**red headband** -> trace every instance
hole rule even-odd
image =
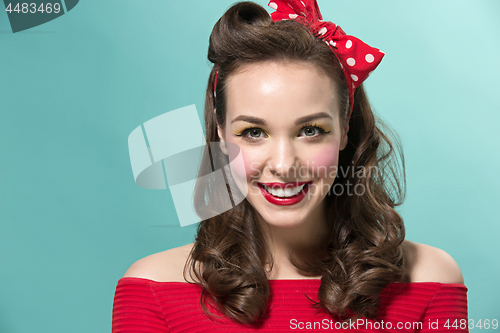
[[[216,68],[216,72],[214,82],[214,92],[213,90],[214,98],[214,102],[216,106],[216,90],[218,74],[219,65],[217,63]]]
[[[323,40],[330,48],[336,56],[342,67],[349,91],[350,110],[349,119],[352,113],[354,101],[354,90],[364,81],[365,81],[382,60],[384,54],[381,50],[371,47],[356,37],[348,35],[337,25],[329,21],[323,21],[316,0],[271,0],[268,5],[276,11],[270,14],[274,23],[281,20],[293,20],[308,28],[313,35]],[[216,96],[216,88],[218,72],[218,64],[217,66],[214,87],[214,101]]]
[[[342,67],[349,91],[350,110],[349,119],[352,113],[354,100],[354,91],[371,73],[378,65],[384,56],[383,52],[368,45],[356,37],[348,35],[338,26],[330,21],[323,21],[316,0],[271,0],[268,5],[276,11],[271,13],[271,17],[274,22],[291,19],[307,27],[313,35],[323,40],[330,48],[336,56]]]

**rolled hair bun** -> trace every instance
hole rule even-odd
[[[218,20],[213,29],[209,41],[208,60],[215,64],[229,63],[238,59],[245,61],[256,61],[274,58],[289,58],[294,54],[300,53],[312,47],[312,43],[318,42],[314,36],[310,34],[307,28],[291,20],[282,21],[274,23],[268,12],[261,6],[253,2],[246,1],[235,4]]]
[[[215,64],[220,64],[230,61],[236,57],[244,56],[254,48],[262,33],[263,27],[269,27],[273,22],[270,16],[265,9],[261,6],[252,2],[241,2],[232,6],[216,23],[212,31],[209,42],[208,59]],[[258,43],[259,46],[263,43]]]

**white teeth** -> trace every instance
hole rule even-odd
[[[274,191],[271,191],[277,194],[276,195],[276,196],[283,197],[285,196],[285,191],[282,189],[278,189]]]
[[[291,188],[286,188],[286,190],[280,189],[282,188],[274,189],[271,187],[267,188],[269,187],[264,186],[265,189],[271,194],[278,197],[291,197],[297,195],[303,189],[306,184],[303,185]]]

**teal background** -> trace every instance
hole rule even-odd
[[[40,26],[13,34],[4,11],[0,15],[0,332],[110,332],[113,297],[117,281],[134,261],[153,253],[190,243],[194,240],[194,226],[180,228],[169,191],[145,190],[135,185],[128,155],[127,138],[133,129],[155,116],[195,103],[202,118],[204,94],[210,68],[206,55],[211,28],[233,1],[110,1],[82,1],[69,13]],[[405,153],[408,191],[405,203],[399,210],[405,219],[408,239],[441,248],[451,254],[461,267],[468,289],[469,319],[500,319],[498,278],[500,273],[498,242],[500,223],[496,210],[499,200],[499,112],[498,85],[500,50],[500,3],[496,0],[424,0],[420,1],[318,0],[324,19],[337,23],[347,32],[384,51],[386,55],[379,67],[365,84],[376,112],[400,134]],[[185,127],[189,136],[189,124],[172,124]],[[266,1],[256,1],[270,10]]]

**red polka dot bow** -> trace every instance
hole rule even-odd
[[[307,27],[313,35],[323,40],[329,46],[336,56],[342,66],[349,90],[349,97],[351,109],[349,115],[349,119],[353,109],[354,92],[357,87],[366,79],[382,60],[384,53],[378,49],[368,45],[356,37],[348,35],[337,25],[331,22],[323,20],[316,0],[271,0],[268,5],[276,11],[270,14],[273,22],[284,20],[294,20]]]

